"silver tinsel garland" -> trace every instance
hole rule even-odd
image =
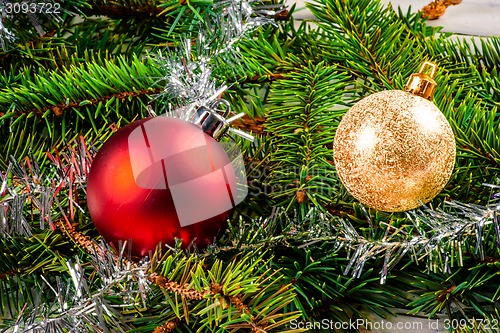
[[[226,83],[218,86],[217,80],[212,77],[214,67],[218,61],[224,61],[228,67],[238,68],[240,55],[237,44],[242,39],[248,37],[250,33],[259,27],[266,24],[274,24],[274,16],[285,9],[283,5],[264,5],[262,1],[216,0],[213,6],[214,10],[219,10],[221,14],[214,18],[209,16],[200,27],[199,32],[194,40],[189,36],[184,37],[176,50],[167,50],[165,57],[161,52],[152,57],[165,75],[157,80],[157,83],[164,82],[164,91],[155,98],[161,100],[166,99],[169,103],[165,103],[167,115],[188,121],[193,118],[198,108],[203,107],[208,107],[219,98],[227,88]]]
[[[93,262],[101,284],[97,288],[93,285],[92,292],[87,284],[82,265],[77,257],[74,262],[70,260],[66,262],[70,278],[63,282],[63,277],[58,277],[55,282],[50,282],[42,276],[45,284],[41,289],[30,313],[20,313],[16,323],[12,328],[13,333],[23,333],[91,332],[96,331],[109,333],[118,331],[126,332],[132,328],[127,323],[129,318],[123,315],[121,311],[124,307],[144,306],[144,302],[149,291],[149,283],[147,279],[148,262],[144,261],[138,264],[131,265],[130,261],[123,259],[122,254],[126,246],[124,245],[119,255],[114,254],[113,250],[104,244],[96,245],[96,251],[93,256]],[[44,303],[40,301],[42,293],[53,293],[55,302],[51,303]],[[109,301],[110,297],[121,300],[121,305],[113,304]],[[113,332],[107,328],[110,323],[114,328]]]
[[[32,213],[38,216],[38,228],[42,230],[48,227],[54,229],[53,216],[62,216],[68,224],[75,214],[76,209],[83,211],[76,199],[78,191],[85,186],[87,177],[95,150],[87,146],[82,137],[72,145],[68,145],[64,151],[47,155],[51,163],[46,174],[42,174],[35,158],[26,158],[22,163],[12,158],[6,172],[0,172],[0,232],[5,235],[19,234],[25,236],[30,236],[35,225],[27,221],[25,217],[27,207],[31,208]],[[67,209],[62,207],[61,200],[68,200]]]

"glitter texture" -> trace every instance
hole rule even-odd
[[[381,92],[368,96],[357,103],[345,114],[338,127],[334,142],[334,155],[335,165],[340,179],[351,195],[366,205],[379,210],[393,212],[413,209],[431,200],[443,189],[450,177],[455,164],[456,146],[453,132],[445,117],[433,103],[423,98],[404,91],[393,90]]]

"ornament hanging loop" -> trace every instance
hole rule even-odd
[[[209,106],[213,110],[223,115],[222,116],[222,117],[227,118],[231,112],[231,108],[230,103],[226,100],[222,98],[219,98],[212,102]]]
[[[411,75],[406,86],[405,87],[405,91],[409,92],[415,95],[420,96],[431,101],[437,86],[436,82],[433,79],[436,74],[437,70],[437,66],[433,63],[425,61],[421,66],[419,72]],[[431,69],[429,74],[425,73],[427,69]]]
[[[433,63],[426,61],[421,66],[419,72],[419,74],[423,74],[426,70],[426,68],[430,68],[430,73],[428,76],[433,79],[435,77],[437,70],[437,65]]]

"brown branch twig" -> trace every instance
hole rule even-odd
[[[13,271],[4,272],[0,272],[0,280],[2,280],[10,276],[14,276],[19,274],[21,272],[18,270],[11,270]]]
[[[242,300],[241,296],[231,296],[223,294],[223,289],[220,284],[214,283],[210,286],[210,290],[199,291],[189,288],[189,284],[186,283],[182,285],[174,281],[170,281],[165,277],[155,274],[154,274],[149,277],[149,281],[162,288],[187,298],[187,299],[200,301],[208,297],[214,297],[218,295],[227,299],[238,309],[241,314],[245,314],[251,317],[252,332],[265,332],[265,328],[255,322],[255,318],[251,313],[247,305]],[[167,323],[156,328],[152,333],[164,333],[171,332],[181,322],[177,321],[168,321]]]
[[[62,218],[54,223],[56,229],[75,243],[83,249],[88,253],[92,255],[97,255],[97,257],[104,257],[105,255],[102,248],[95,243],[92,238],[83,234],[79,231],[74,228],[70,225],[64,224]],[[125,258],[121,258],[121,261],[124,264],[132,269],[138,267],[137,263],[134,262]],[[117,263],[120,259],[116,254],[113,258]]]
[[[453,291],[456,287],[457,286],[452,286],[446,290],[441,291],[438,295],[436,299],[439,303],[442,303],[446,301],[449,297],[453,297]]]
[[[101,102],[107,101],[114,97],[118,99],[123,100],[127,99],[131,97],[140,97],[148,95],[152,95],[157,94],[163,91],[163,88],[151,88],[147,89],[142,89],[135,91],[123,92],[115,93],[108,95],[96,98],[74,101],[67,104],[65,103],[60,103],[56,105],[48,106],[41,109],[35,109],[37,108],[22,111],[18,111],[19,114],[23,113],[28,114],[32,113],[38,116],[44,115],[46,111],[50,110],[57,116],[62,116],[63,112],[73,108],[77,108],[88,105],[95,105]],[[0,111],[0,116],[4,116],[4,113]],[[83,101],[88,102],[83,105],[81,105]]]
[[[88,253],[91,254],[97,253],[99,255],[103,255],[102,249],[98,246],[93,241],[90,237],[83,234],[72,227],[64,224],[62,218],[54,223],[55,228],[64,235],[66,236],[83,249]]]
[[[154,274],[149,277],[149,281],[155,284],[160,287],[165,289],[169,291],[180,295],[192,300],[202,300],[205,296],[210,294],[210,291],[206,290],[201,292],[194,289],[190,289],[188,284],[182,285],[174,281],[170,281],[165,277],[155,274]]]
[[[252,119],[247,115],[245,115],[245,116],[231,123],[231,125],[245,131],[254,133],[255,134],[264,134],[264,124],[266,120],[264,117],[257,117]]]
[[[462,0],[433,0],[432,2],[421,9],[420,12],[422,13],[422,17],[426,18],[429,20],[435,20],[441,17],[449,6],[456,5],[460,4]]]
[[[130,97],[137,97],[149,95],[157,94],[163,91],[163,88],[152,88],[148,89],[143,89],[135,91],[115,93],[110,95],[105,96],[92,99],[87,99],[88,103],[86,105],[90,104],[95,105],[102,101],[106,101],[114,97],[118,99],[123,100],[127,99]],[[52,110],[56,116],[62,116],[63,112],[69,109],[81,106],[82,101],[75,101],[67,104],[63,103],[58,104],[54,106],[47,107],[39,111],[35,110],[31,110],[27,113],[33,112],[37,114],[44,114],[48,110]]]
[[[153,333],[169,333],[174,331],[176,327],[180,324],[180,320],[179,319],[176,319],[168,321],[163,325],[159,326],[154,329]]]

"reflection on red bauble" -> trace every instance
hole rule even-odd
[[[90,215],[99,233],[109,242],[117,246],[119,240],[131,242],[132,254],[142,256],[155,249],[158,243],[173,245],[176,238],[181,238],[184,246],[188,245],[194,240],[198,247],[202,247],[212,242],[220,229],[225,228],[228,212],[235,206],[236,178],[229,158],[221,145],[197,126],[182,120],[161,116],[136,121],[120,129],[110,137],[97,154],[92,164],[87,185],[87,198]]]

